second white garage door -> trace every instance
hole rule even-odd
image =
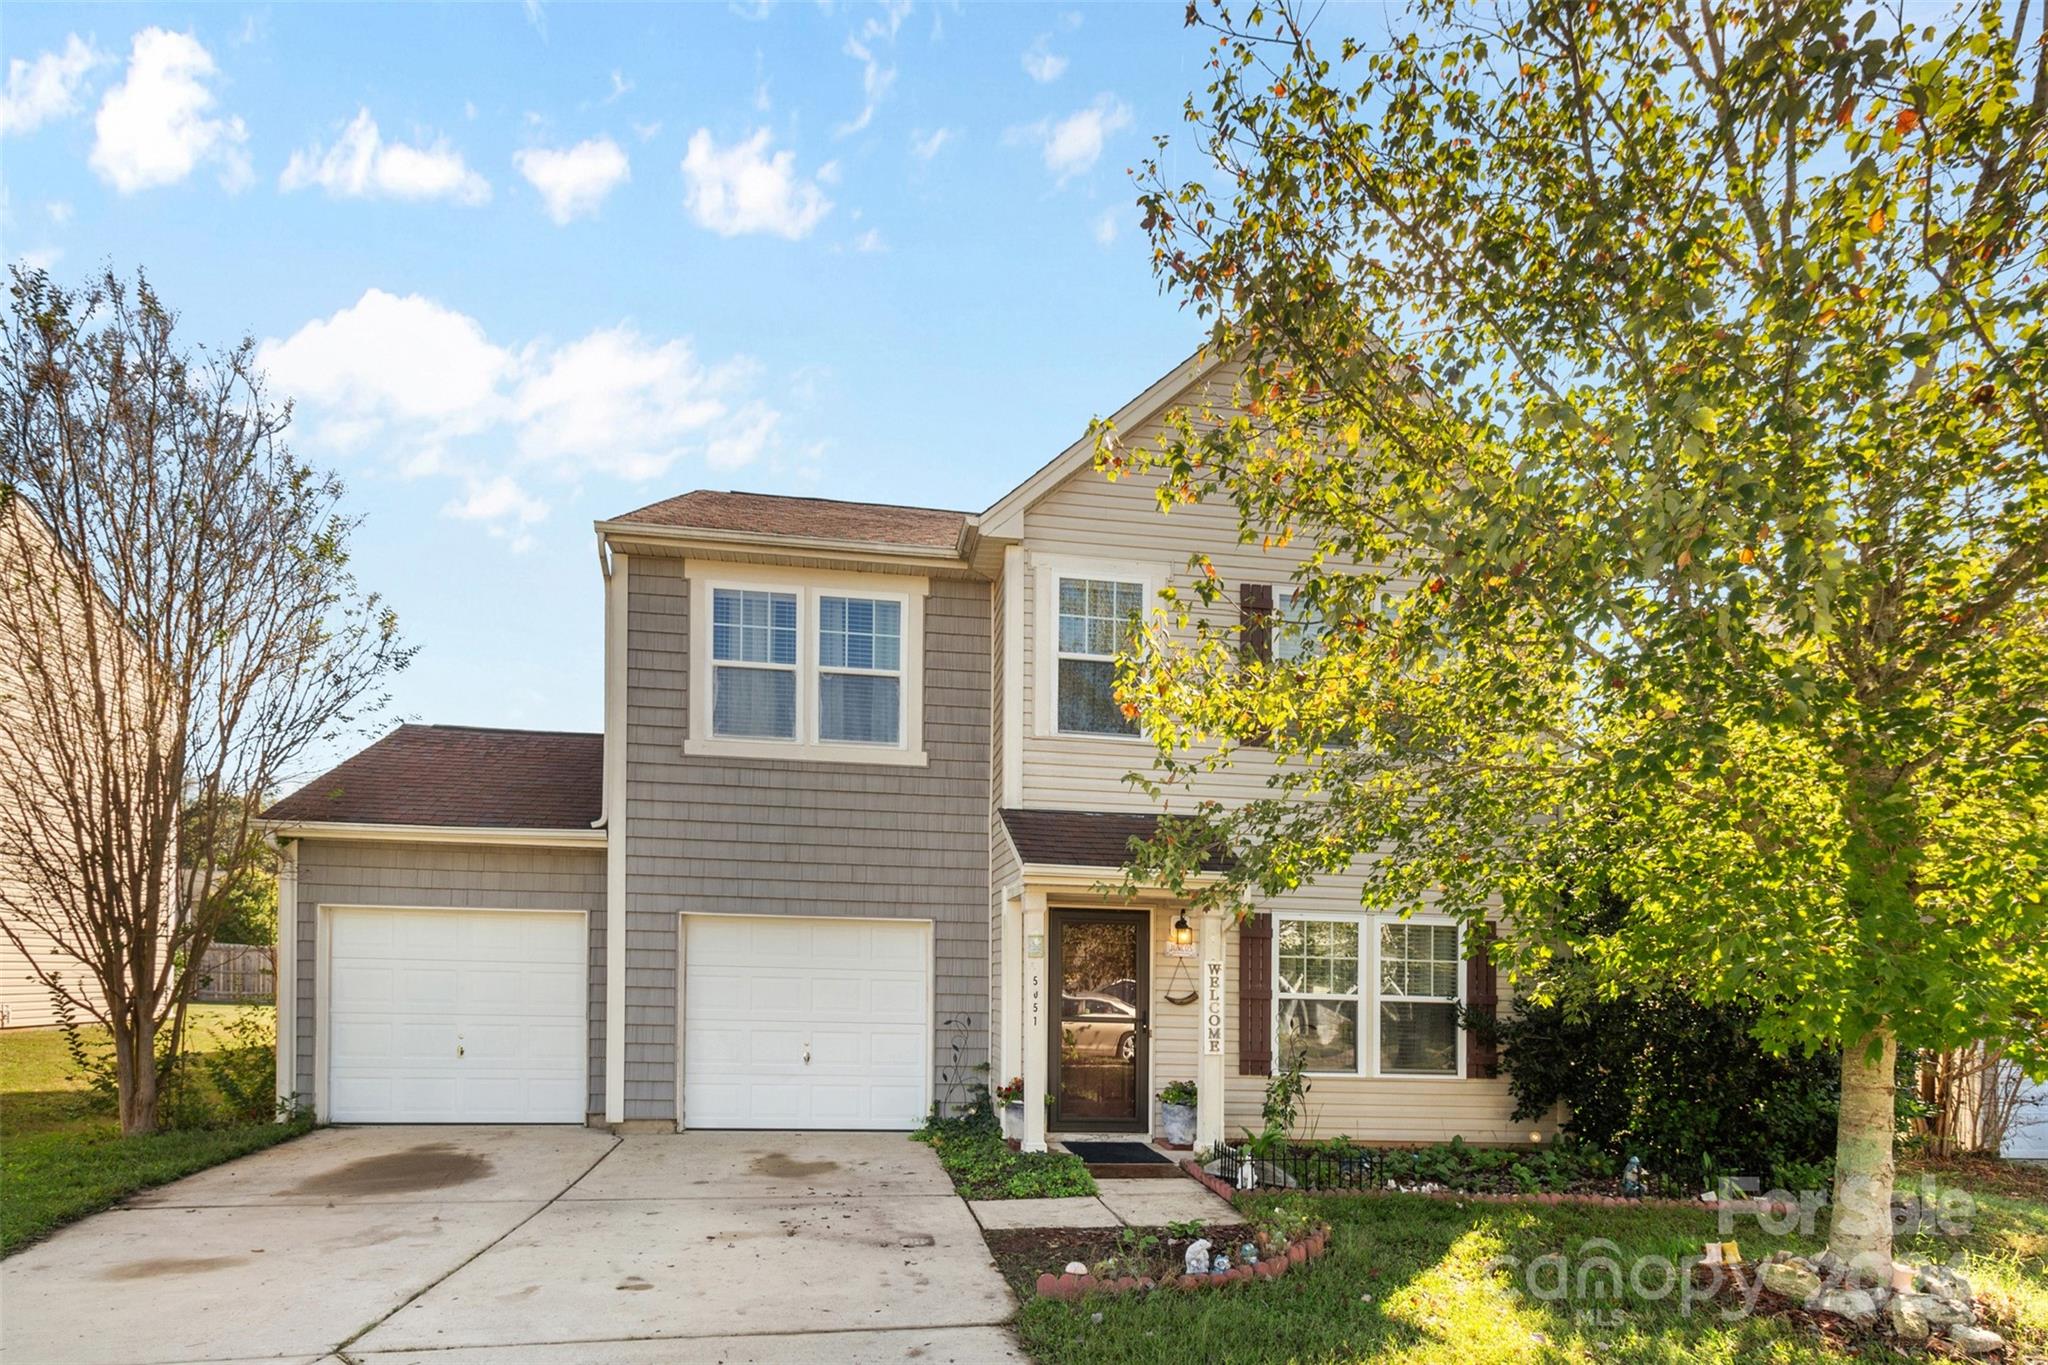
[[[683,1125],[694,1128],[911,1129],[925,1118],[929,1095],[931,960],[929,926],[917,921],[690,915],[685,917]]]
[[[336,907],[327,912],[326,1115],[331,1121],[443,1123],[538,1122],[578,1123],[584,1121],[587,1006],[585,920],[580,914]]]

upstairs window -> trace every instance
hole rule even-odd
[[[821,594],[819,598],[819,738],[826,742],[896,745],[900,740],[902,727],[902,607],[897,601]]]
[[[689,724],[683,752],[711,758],[750,758],[923,766],[923,605],[930,588],[925,578],[767,566],[706,566],[691,578]]]
[[[1274,591],[1274,609],[1271,632],[1271,652],[1274,663],[1293,663],[1311,652],[1324,627],[1321,614],[1309,606],[1304,590],[1299,587],[1280,587]]]
[[[713,685],[712,734],[724,737],[795,740],[797,711],[797,596],[793,593],[720,588],[713,590]]]
[[[1143,611],[1146,592],[1143,582],[1061,576],[1058,580],[1056,657],[1057,679],[1056,724],[1060,733],[1134,736],[1139,733],[1136,721],[1125,716],[1114,694],[1116,658]]]

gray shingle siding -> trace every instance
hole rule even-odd
[[[303,1103],[313,1101],[319,1080],[314,1074],[315,1031],[325,1010],[317,997],[317,912],[320,905],[584,911],[588,918],[590,975],[588,1061],[589,1113],[603,1112],[605,859],[602,850],[526,848],[392,842],[337,841],[312,837],[298,841],[296,1045],[295,1088]]]
[[[936,1020],[966,1020],[961,1029],[935,1028],[934,1072],[941,1095],[953,1080],[965,1086],[985,1057],[988,1004],[989,583],[934,577],[924,608],[924,744],[930,761],[925,768],[686,756],[690,592],[681,561],[636,555],[628,577],[626,907],[627,934],[625,1117],[634,1120],[677,1116],[677,939],[681,913],[753,913],[930,919],[934,923]],[[953,1034],[965,1030],[957,1062]]]

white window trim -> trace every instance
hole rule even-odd
[[[1380,926],[1391,923],[1450,926],[1458,929],[1457,992],[1455,1002],[1443,997],[1394,997],[1390,1003],[1455,1003],[1461,1019],[1467,1000],[1468,984],[1465,966],[1466,932],[1463,922],[1450,915],[1422,912],[1401,916],[1374,912],[1306,911],[1274,911],[1270,974],[1272,984],[1268,1035],[1272,1049],[1268,1070],[1277,1071],[1280,1066],[1279,922],[1286,919],[1354,922],[1360,925],[1358,1067],[1352,1071],[1308,1071],[1303,1074],[1316,1078],[1385,1080],[1395,1082],[1441,1082],[1467,1079],[1467,1053],[1464,1024],[1459,1023],[1455,1073],[1382,1072],[1379,1065],[1379,1007],[1383,999],[1379,988]]]
[[[926,767],[929,761],[923,745],[924,603],[930,580],[913,576],[800,570],[781,566],[704,564],[685,570],[690,583],[690,622],[689,733],[682,750],[689,756]],[[796,737],[790,740],[714,736],[712,729],[712,593],[714,589],[790,592],[797,596]],[[902,608],[901,694],[904,713],[898,741],[894,746],[819,740],[818,599],[823,596],[854,596],[898,602]]]
[[[1153,742],[1141,723],[1137,733],[1129,735],[1084,731],[1064,731],[1058,725],[1058,691],[1059,633],[1058,587],[1061,578],[1079,578],[1137,583],[1142,587],[1143,615],[1148,619],[1167,575],[1155,565],[1034,557],[1033,564],[1037,579],[1037,656],[1034,669],[1036,677],[1036,733],[1041,737],[1132,745],[1149,745]]]

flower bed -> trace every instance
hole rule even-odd
[[[1198,1290],[1280,1276],[1324,1254],[1330,1232],[1326,1225],[1269,1220],[1250,1225],[1177,1225],[1170,1229],[991,1231],[985,1234],[1000,1267],[1020,1294],[1034,1289],[1040,1297],[1075,1300],[1087,1295],[1159,1289]],[[1187,1250],[1200,1239],[1229,1258],[1229,1269],[1189,1274],[1186,1268]],[[1065,1268],[1031,1271],[1050,1262]],[[1252,1247],[1254,1259],[1244,1260],[1246,1246]]]
[[[1387,1186],[1365,1186],[1332,1189],[1311,1187],[1304,1191],[1321,1196],[1401,1193],[1445,1200],[1556,1205],[1578,1204],[1701,1209],[1730,1209],[1738,1212],[1781,1216],[1794,1211],[1797,1206],[1784,1201],[1749,1199],[1720,1202],[1657,1196],[1632,1196],[1588,1190],[1577,1192],[1507,1193],[1450,1189],[1431,1183],[1413,1186],[1392,1182]],[[1182,1166],[1194,1179],[1227,1200],[1245,1192],[1229,1180],[1207,1170],[1190,1158]],[[1270,1185],[1253,1187],[1270,1191],[1287,1187]]]
[[[1062,1152],[1021,1153],[1012,1149],[1002,1137],[991,1114],[977,1113],[954,1119],[934,1119],[911,1137],[932,1147],[959,1194],[967,1199],[1022,1199],[1094,1195],[1098,1189],[1080,1158]]]

